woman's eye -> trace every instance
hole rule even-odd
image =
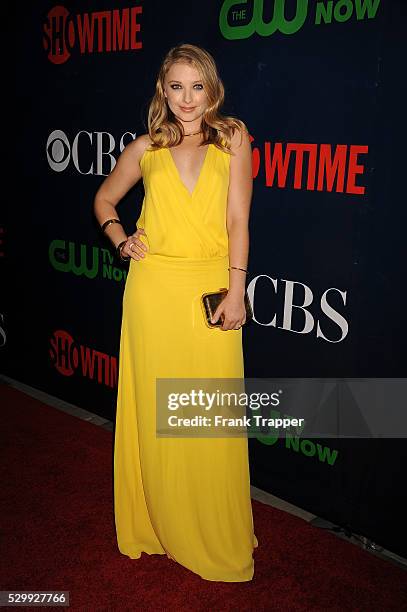
[[[177,89],[181,87],[179,84],[172,84],[171,87],[173,89]],[[201,84],[198,84],[194,85],[194,87],[198,87],[199,89],[203,89],[203,85]]]

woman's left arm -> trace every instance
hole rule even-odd
[[[237,129],[231,141],[231,149],[233,153],[230,162],[230,175],[227,208],[227,227],[229,239],[229,258],[230,266],[247,269],[249,246],[249,235],[248,226],[253,187],[252,166],[252,153],[249,135],[246,129],[241,132]],[[245,290],[246,274],[240,270],[232,268],[229,272],[229,294],[244,297]]]
[[[213,324],[223,315],[221,330],[238,329],[245,323],[246,315],[244,299],[246,284],[246,273],[238,268],[247,269],[249,245],[249,232],[248,227],[253,185],[252,170],[252,154],[249,135],[246,129],[241,132],[236,129],[231,141],[231,149],[233,153],[230,162],[230,173],[227,208],[227,225],[229,248],[229,287],[228,293],[216,310],[212,319]]]

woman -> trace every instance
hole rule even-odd
[[[125,148],[111,174],[107,177],[96,195],[94,209],[97,219],[116,248],[119,257],[130,262],[123,300],[115,438],[114,466],[115,519],[119,551],[132,558],[139,558],[141,553],[164,554],[207,580],[231,582],[250,581],[254,574],[253,548],[258,545],[253,530],[248,461],[247,437],[156,437],[156,378],[244,378],[241,325],[245,322],[244,295],[249,242],[248,221],[252,190],[251,148],[247,130],[241,120],[222,116],[219,111],[224,99],[224,90],[212,56],[202,48],[184,43],[170,50],[160,69],[148,117],[148,134],[141,135]],[[115,210],[120,200],[142,176],[146,189],[136,233],[126,237]],[[221,327],[210,328],[204,320],[200,300],[203,293],[217,290],[228,286],[229,291],[214,313],[213,321],[223,320]]]

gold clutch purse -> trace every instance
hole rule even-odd
[[[211,319],[217,308],[221,302],[226,296],[228,292],[228,288],[221,288],[216,292],[211,292],[203,294],[201,298],[201,303],[205,322],[208,327],[213,328],[223,325],[223,313],[221,315],[216,323],[211,323]],[[244,296],[244,300],[246,312],[246,319],[245,323],[247,323],[253,316],[252,308],[246,291]]]

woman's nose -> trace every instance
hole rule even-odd
[[[183,98],[185,103],[188,104],[189,104],[192,99],[192,93],[185,90],[184,96]]]

